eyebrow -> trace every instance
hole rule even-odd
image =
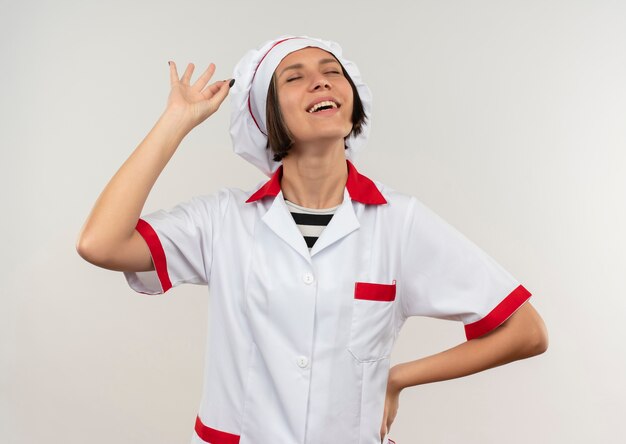
[[[287,71],[289,70],[300,69],[304,67],[305,66],[301,63],[297,63],[286,67],[282,70],[278,77],[279,78]],[[320,65],[332,63],[336,63],[339,64],[339,63],[336,59],[332,58],[324,58],[326,59],[322,59],[317,63]]]

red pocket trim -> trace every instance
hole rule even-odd
[[[394,301],[396,293],[396,280],[393,280],[393,284],[385,284],[365,282],[355,282],[354,298],[356,299],[376,301]]]

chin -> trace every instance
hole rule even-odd
[[[307,144],[322,143],[324,144],[329,143],[334,143],[334,142],[343,144],[346,136],[334,134],[317,134],[313,137],[309,138],[303,140],[302,142]]]
[[[333,129],[327,128],[321,129],[317,131],[313,131],[309,138],[308,137],[309,141],[323,141],[338,139],[342,140],[349,136],[350,132],[352,131],[352,127],[348,128],[339,128]]]

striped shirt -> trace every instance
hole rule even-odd
[[[315,209],[303,207],[284,199],[293,217],[296,224],[303,236],[310,251],[326,226],[327,226],[336,210],[340,205],[334,207],[322,209]]]

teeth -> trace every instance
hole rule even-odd
[[[327,107],[338,108],[338,105],[333,101],[324,101],[316,104],[311,108],[307,111],[310,113],[316,112],[318,110],[323,107]]]

